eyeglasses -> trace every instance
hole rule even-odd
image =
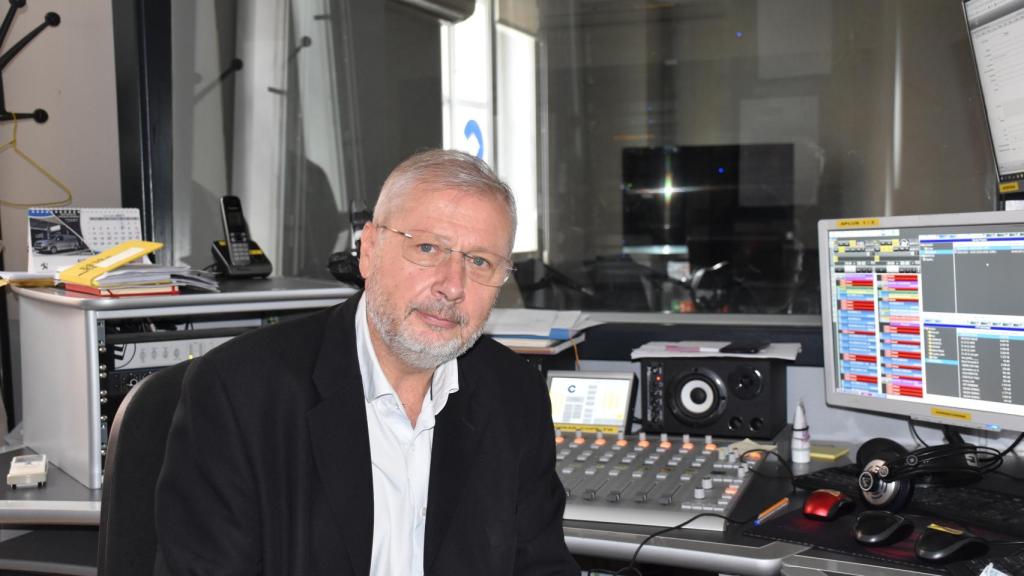
[[[448,242],[438,235],[428,232],[416,230],[405,232],[382,225],[377,225],[378,229],[386,230],[402,236],[401,252],[404,259],[414,264],[425,267],[435,267],[445,262],[453,252],[458,253],[465,260],[467,275],[470,279],[480,284],[493,287],[501,287],[515,269],[509,259],[487,251],[463,251],[452,248]]]

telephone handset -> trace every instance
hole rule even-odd
[[[221,213],[225,239],[213,241],[212,251],[219,275],[230,277],[266,277],[272,272],[272,265],[255,241],[250,239],[240,200],[237,196],[223,196],[221,200]]]

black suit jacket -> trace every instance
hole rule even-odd
[[[356,352],[354,320],[358,296],[339,306],[238,337],[196,360],[188,371],[168,441],[166,457],[157,488],[156,518],[159,547],[156,573],[180,575],[360,575],[369,573],[373,524],[373,492],[365,401]],[[485,337],[459,359],[459,391],[453,394],[436,420],[430,476],[424,558],[425,575],[578,575],[580,571],[565,547],[561,522],[565,496],[554,469],[554,446],[548,394],[538,374],[508,350]]]

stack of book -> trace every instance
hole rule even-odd
[[[186,266],[162,266],[140,263],[130,264],[162,246],[159,242],[129,241],[67,268],[57,276],[66,291],[105,297],[164,295],[178,294],[185,287],[203,291],[219,292],[218,283],[211,275],[193,270]]]

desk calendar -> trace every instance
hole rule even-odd
[[[137,208],[33,208],[28,210],[28,270],[39,272],[57,271],[128,240],[138,240],[142,238],[141,217]]]

